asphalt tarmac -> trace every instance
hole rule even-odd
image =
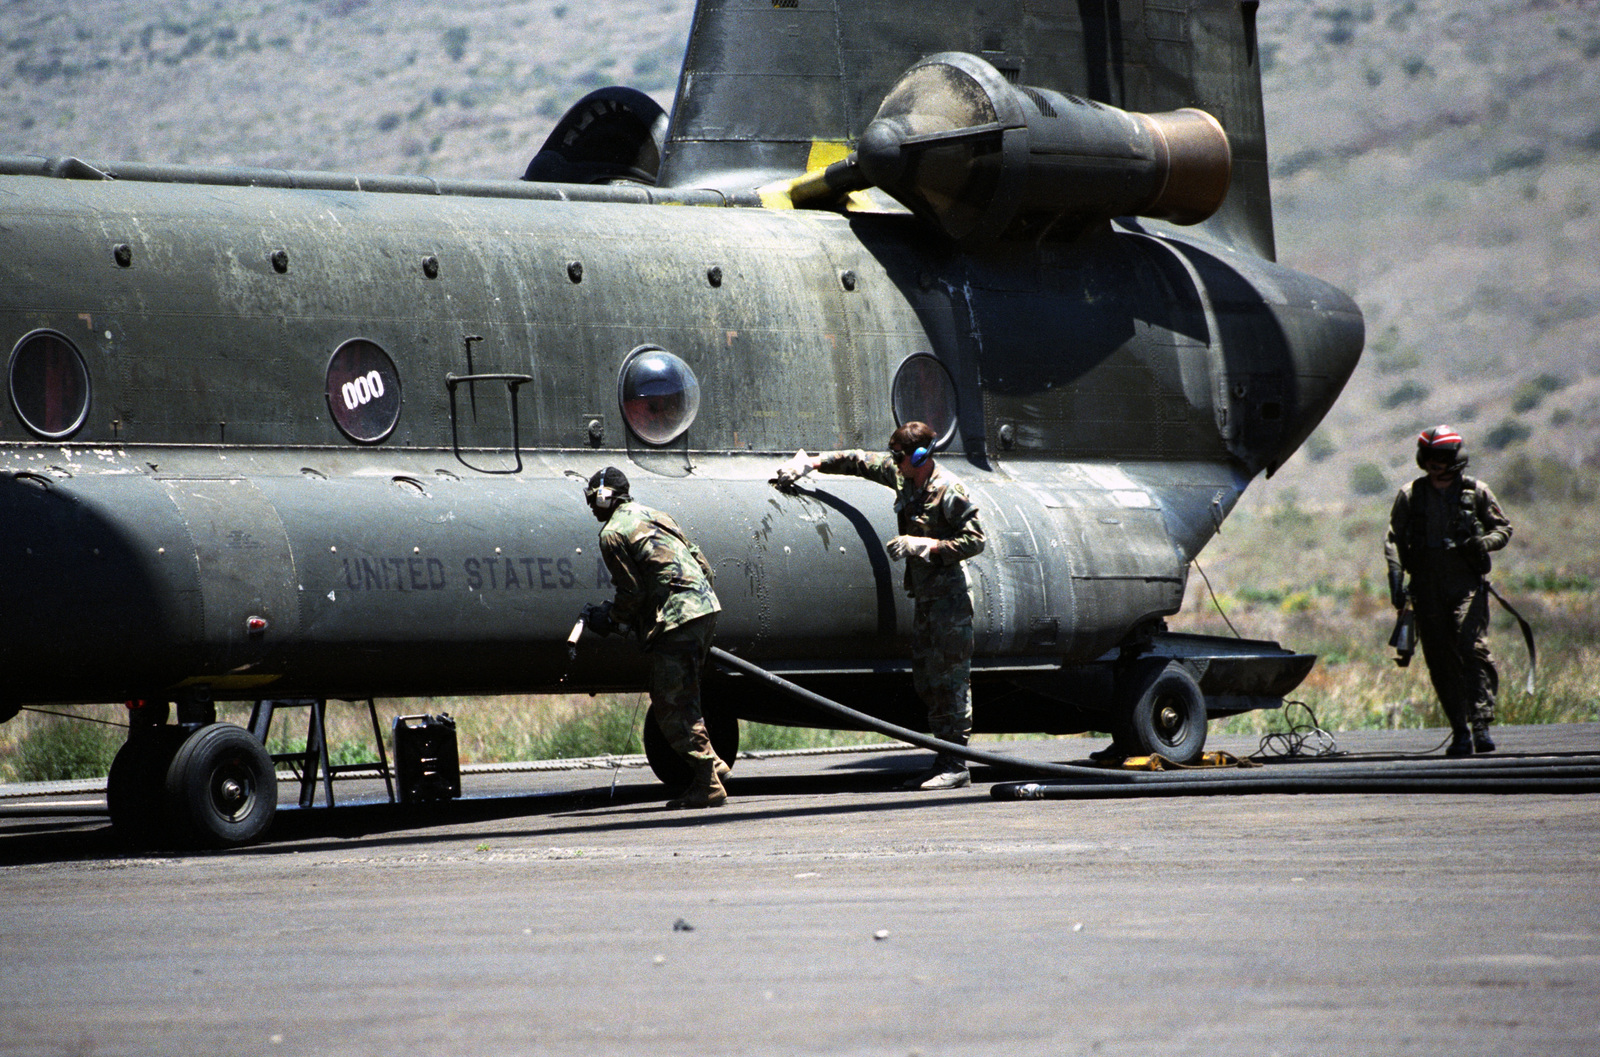
[[[927,753],[877,753],[738,761],[725,809],[669,812],[648,770],[468,774],[460,802],[389,807],[373,783],[339,783],[339,808],[282,811],[264,844],[225,853],[126,853],[113,840],[93,793],[0,799],[0,1054],[695,1054],[1037,1055],[1114,1054],[1560,1055],[1600,1053],[1600,801],[1595,794],[1362,794],[1027,801],[991,800],[989,783],[1014,777],[982,768],[973,789],[927,794],[892,789]],[[1505,728],[1498,755],[1600,752],[1600,725]],[[1438,749],[1443,731],[1339,734],[1341,749],[1399,755]],[[1031,760],[1074,761],[1103,743],[1072,739],[989,745]],[[1250,751],[1255,742],[1215,738],[1211,747]]]

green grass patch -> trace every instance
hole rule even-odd
[[[775,751],[809,749],[884,743],[889,741],[877,733],[814,728],[779,726],[745,721],[741,726],[741,751]]]
[[[643,752],[642,727],[647,709],[642,703],[619,697],[605,699],[597,698],[595,707],[581,711],[555,724],[530,746],[534,759],[584,758],[593,756],[638,754]]]
[[[30,714],[30,721],[0,769],[10,781],[23,782],[62,781],[103,777],[108,773],[111,763],[124,740],[125,729],[73,718]]]

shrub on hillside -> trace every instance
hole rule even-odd
[[[1352,468],[1350,478],[1351,489],[1357,496],[1375,496],[1388,492],[1388,482],[1382,468],[1371,462],[1363,462]]]
[[[1535,168],[1543,164],[1546,157],[1545,148],[1537,146],[1526,146],[1502,152],[1491,165],[1491,175],[1499,175],[1520,169]]]
[[[1542,373],[1533,379],[1523,382],[1515,391],[1512,402],[1513,411],[1521,413],[1534,409],[1540,404],[1545,396],[1560,391],[1566,387],[1567,381],[1548,373]]]
[[[1314,463],[1321,463],[1337,452],[1337,446],[1324,430],[1318,430],[1311,435],[1305,443],[1305,448],[1308,458]]]
[[[1573,466],[1558,458],[1547,455],[1534,456],[1525,451],[1520,451],[1507,461],[1496,475],[1495,493],[1505,502],[1526,503],[1542,500],[1566,501],[1583,503],[1592,502],[1600,488],[1600,483],[1592,470]]]
[[[1415,347],[1402,345],[1399,328],[1391,325],[1368,341],[1365,356],[1369,357],[1382,375],[1403,374],[1421,365],[1422,357]]]
[[[1493,451],[1502,451],[1527,439],[1532,433],[1531,427],[1515,419],[1508,418],[1486,432],[1483,442],[1486,448]]]
[[[449,58],[455,62],[461,61],[464,56],[470,32],[467,27],[457,26],[447,30],[441,35],[444,49]]]
[[[1414,381],[1407,380],[1385,395],[1381,401],[1383,408],[1391,410],[1409,404],[1417,403],[1429,396],[1429,389]]]

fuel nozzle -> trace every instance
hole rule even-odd
[[[576,660],[578,645],[587,625],[590,613],[590,608],[586,606],[580,613],[567,638],[567,654],[569,667]]]

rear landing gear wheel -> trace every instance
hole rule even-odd
[[[277,807],[277,784],[273,761],[260,742],[249,732],[238,726],[220,723],[205,726],[189,737],[174,756],[164,779],[170,832],[181,843],[212,847],[245,845],[260,838],[270,825]]]
[[[1121,687],[1124,704],[1121,724],[1115,738],[1117,746],[1132,755],[1160,755],[1173,762],[1187,764],[1200,758],[1206,738],[1207,711],[1204,696],[1195,679],[1182,664],[1175,662],[1145,664],[1128,673],[1126,685]]]
[[[646,756],[652,771],[663,784],[675,794],[687,787],[692,776],[688,765],[668,744],[657,724],[655,710],[653,706],[647,713],[643,726],[642,737]],[[736,717],[724,709],[706,705],[702,710],[708,736],[717,755],[732,768],[737,755],[740,737],[739,723]]]
[[[166,833],[165,783],[168,769],[187,733],[182,727],[158,724],[152,727],[135,727],[114,759],[107,778],[107,802],[114,832],[121,841],[133,847],[152,847],[161,843]]]

